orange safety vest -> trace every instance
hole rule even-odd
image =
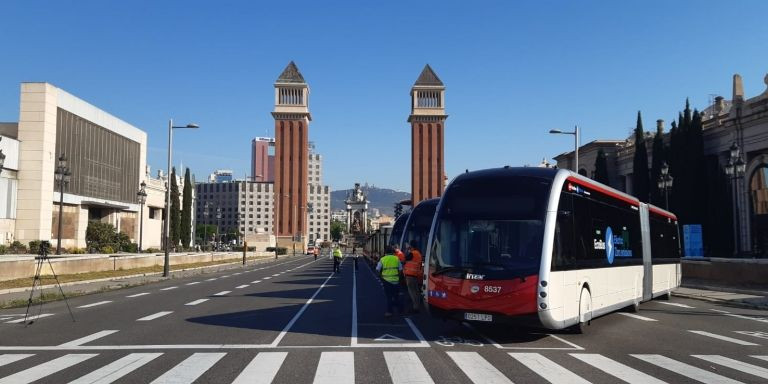
[[[404,253],[400,250],[397,250],[395,253],[395,255],[399,260],[402,263],[406,262],[405,261],[405,257]]]
[[[423,277],[422,257],[421,253],[417,250],[413,249],[411,252],[412,258],[410,261],[406,261],[404,265],[403,271],[406,276],[417,277]]]

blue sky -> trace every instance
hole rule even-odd
[[[506,165],[535,164],[572,148],[571,137],[546,134],[550,128],[570,129],[577,123],[583,130],[582,142],[601,138],[624,139],[634,126],[637,110],[642,110],[646,130],[652,130],[658,117],[671,122],[688,96],[695,107],[706,108],[712,94],[731,95],[732,73],[741,73],[748,98],[766,90],[763,78],[768,70],[768,1],[675,1],[500,1],[480,2],[452,1],[307,2],[189,1],[3,1],[0,5],[0,48],[0,121],[18,121],[19,82],[48,81],[148,132],[149,140],[148,161],[154,171],[165,166],[168,119],[201,124],[199,131],[177,131],[174,137],[175,165],[182,161],[200,180],[215,169],[230,168],[240,175],[250,172],[250,138],[273,134],[273,83],[288,62],[294,59],[311,88],[310,138],[324,157],[324,181],[334,189],[350,188],[355,181],[410,191],[409,90],[426,62],[430,64],[446,85],[447,120],[445,137],[446,171],[450,178],[462,171]]]

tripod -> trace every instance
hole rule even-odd
[[[34,275],[32,288],[29,297],[24,319],[25,326],[34,323],[34,320],[40,317],[44,299],[42,286],[42,282],[40,276],[45,261],[47,261],[60,292],[66,304],[68,310],[73,322],[76,321],[69,305],[68,300],[62,289],[61,285],[48,256],[48,251],[50,247],[50,243],[47,241],[41,241],[38,256],[36,259],[36,270]],[[34,318],[27,322],[31,305],[32,305],[34,293],[36,288],[39,290],[40,296],[38,314]]]

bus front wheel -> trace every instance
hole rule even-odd
[[[580,295],[579,308],[579,316],[578,323],[573,327],[574,333],[582,334],[586,332],[587,328],[590,324],[592,316],[592,311],[591,294],[587,288],[583,288]]]

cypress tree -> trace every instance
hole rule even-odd
[[[183,205],[181,213],[180,239],[183,247],[187,247],[190,246],[191,240],[192,212],[192,188],[189,168],[186,168],[184,180],[184,185],[183,189],[182,202]]]
[[[180,205],[178,185],[177,186],[175,167],[173,167],[170,177],[171,195],[170,220],[170,234],[171,246],[175,247],[178,246],[180,238]]]
[[[706,198],[706,194],[712,192],[708,190],[701,191],[701,186],[707,176],[704,166],[705,160],[703,150],[703,128],[702,115],[694,109],[691,123],[688,130],[688,139],[686,145],[686,155],[687,153],[686,167],[687,175],[686,180],[689,199],[686,199],[688,203],[688,219],[690,224],[702,224],[704,217],[704,211],[698,208],[705,206]]]
[[[652,154],[652,162],[650,183],[651,187],[651,203],[660,207],[664,207],[665,201],[664,196],[664,192],[658,188],[657,183],[661,176],[661,168],[665,160],[663,137],[664,134],[662,125],[660,120],[657,125],[657,131],[653,141]]]
[[[635,131],[635,149],[633,165],[633,188],[634,194],[640,201],[647,202],[649,198],[649,171],[648,166],[647,151],[645,143],[645,134],[643,129],[640,110],[638,111],[637,120],[637,125]]]
[[[598,151],[597,156],[595,162],[595,181],[602,183],[609,186],[609,180],[607,166],[607,157],[605,153],[601,147]]]

